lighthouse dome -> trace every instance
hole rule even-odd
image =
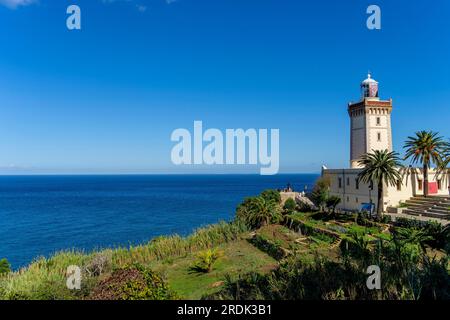
[[[368,73],[367,79],[363,80],[361,84],[361,89],[362,99],[371,98],[378,98],[378,82],[373,79],[372,78],[370,73]]]

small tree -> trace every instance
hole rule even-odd
[[[212,269],[213,265],[222,254],[217,248],[213,249],[208,249],[204,251],[199,252],[197,256],[197,259],[194,264],[190,269],[194,272],[203,273],[208,273],[212,271]]]
[[[283,207],[285,213],[288,214],[292,213],[296,208],[296,203],[294,199],[290,198],[288,198],[285,203]]]
[[[273,201],[279,204],[281,203],[281,197],[280,192],[279,192],[275,190],[269,189],[264,191],[259,195],[267,201]]]
[[[337,196],[329,196],[327,200],[326,201],[326,205],[329,210],[331,210],[331,211],[334,215],[336,211],[336,207],[340,204],[341,200],[341,198]]]
[[[329,190],[331,183],[330,179],[328,177],[324,176],[325,177],[322,177],[317,180],[312,193],[311,196],[312,200],[317,207],[321,210],[323,211],[327,201],[329,193]]]
[[[11,271],[11,267],[7,259],[5,258],[1,259],[0,260],[0,275],[9,273]]]

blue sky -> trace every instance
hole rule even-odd
[[[178,168],[171,164],[170,152],[174,144],[169,136],[175,128],[192,128],[194,120],[202,120],[206,128],[280,128],[280,172],[319,172],[322,164],[332,167],[347,167],[349,155],[349,121],[346,109],[348,102],[359,99],[359,85],[370,69],[380,84],[380,96],[394,99],[393,124],[394,146],[399,152],[406,137],[415,131],[423,129],[439,131],[443,136],[450,137],[450,4],[449,0],[423,1],[381,1],[347,0],[343,1],[253,0],[179,0],[169,3],[165,0],[80,0],[64,1],[0,0],[0,68],[0,173],[104,173],[257,172],[257,167]],[[371,4],[380,5],[382,12],[382,30],[372,32],[366,28],[366,8]],[[82,31],[69,31],[66,27],[66,7],[71,4],[80,5],[82,17]]]

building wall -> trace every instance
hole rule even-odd
[[[386,150],[392,151],[391,135],[390,120],[390,115],[388,114],[382,113],[382,110],[376,110],[381,113],[374,113],[368,115],[368,139],[367,152],[371,152],[374,150]]]
[[[351,150],[350,159],[354,162],[355,159],[359,159],[366,151],[366,147],[367,143],[365,138],[366,132],[366,119],[365,115],[361,114],[361,115],[351,117]],[[351,163],[351,167],[357,167],[356,163]]]
[[[322,175],[330,180],[330,194],[341,197],[341,203],[338,208],[343,210],[360,211],[362,203],[369,203],[372,201],[376,206],[377,200],[377,188],[376,184],[371,191],[369,185],[362,182],[357,183],[356,180],[361,169],[324,169]],[[423,180],[423,175],[421,169],[416,168],[414,173],[403,175],[403,180],[401,186],[385,186],[383,198],[384,208],[384,212],[388,206],[396,207],[401,203],[413,197],[423,195],[423,182],[421,191],[419,188],[419,180]],[[433,170],[429,174],[429,182],[437,182],[440,178],[441,182],[440,185],[441,187],[436,195],[449,195],[448,189],[450,178],[450,172],[445,175],[437,176]]]
[[[348,106],[348,112],[351,122],[350,168],[360,168],[358,161],[362,155],[377,150],[384,150],[393,151],[392,141],[391,124],[392,100],[380,100],[378,97],[366,98],[356,103],[350,103]]]
[[[377,189],[375,185],[374,190],[370,190],[369,184],[361,182],[357,183],[358,174],[362,169],[336,169],[334,170],[324,170],[322,175],[330,180],[330,195],[341,197],[341,202],[338,207],[338,208],[343,210],[358,211],[360,210],[362,203],[370,203],[372,198],[372,203],[377,203]]]

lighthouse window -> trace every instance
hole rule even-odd
[[[442,182],[439,178],[437,181],[437,185],[439,190],[442,190]]]
[[[380,142],[381,140],[381,133],[377,133],[377,141]]]
[[[401,179],[400,181],[399,179],[397,182],[397,191],[401,191],[402,183]]]
[[[418,188],[419,190],[423,190],[423,182],[420,178],[418,181]]]
[[[377,116],[376,121],[377,126],[380,126],[381,124],[381,120],[379,116],[378,118]]]

